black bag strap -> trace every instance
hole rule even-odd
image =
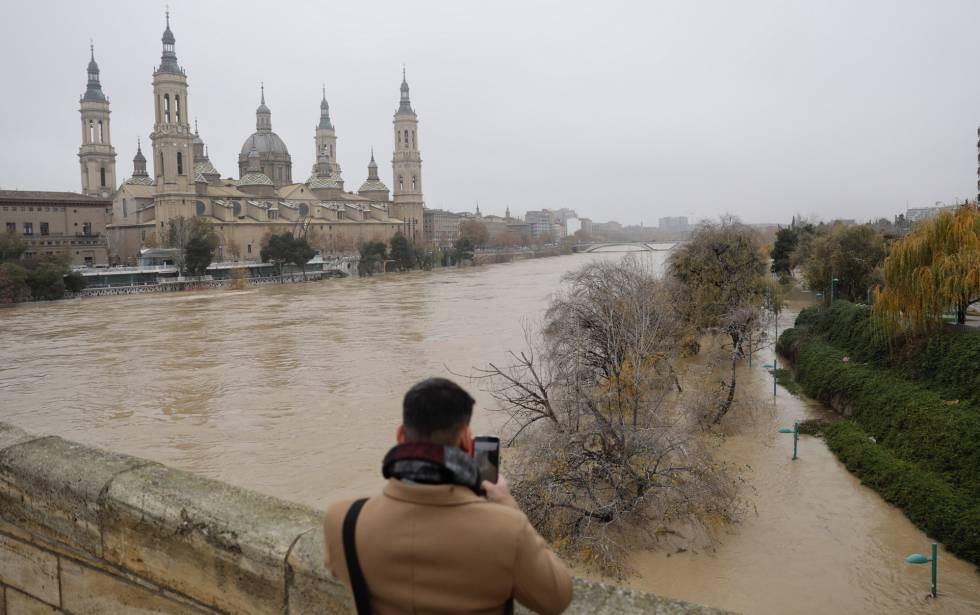
[[[355,539],[355,532],[357,520],[363,506],[368,498],[363,498],[353,502],[344,519],[342,527],[342,538],[345,557],[352,590],[358,615],[371,615],[370,597],[365,579],[358,560]]]

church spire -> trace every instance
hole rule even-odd
[[[82,100],[89,102],[106,102],[106,98],[102,90],[100,82],[100,71],[97,63],[94,57],[94,43],[90,42],[90,61],[87,68],[87,88]]]
[[[147,177],[146,164],[146,159],[141,150],[141,143],[138,137],[138,148],[133,160],[134,169],[133,173],[133,177]]]
[[[183,72],[178,65],[175,50],[175,37],[170,27],[169,14],[169,7],[166,12],[166,27],[161,39],[163,50],[160,63],[159,72],[177,74],[183,75]]]
[[[411,106],[409,91],[409,87],[407,83],[405,66],[403,64],[403,80],[400,89],[401,95],[400,100],[400,104],[398,109],[398,113],[414,113]]]
[[[329,114],[329,105],[325,96],[325,85],[324,83],[322,98],[320,105],[320,119],[317,128],[331,130],[333,129]]]
[[[368,181],[379,181],[378,172],[378,167],[374,157],[373,146],[371,149],[371,156],[370,161],[368,167]]]
[[[261,92],[260,99],[260,104],[256,111],[256,128],[257,132],[271,132],[271,111],[266,105],[264,94],[264,82],[260,82],[260,88]]]

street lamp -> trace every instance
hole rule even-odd
[[[774,359],[774,363],[770,364],[764,364],[763,367],[770,372],[773,377],[773,389],[774,399],[775,401],[776,392],[777,376],[776,372],[775,357]]]
[[[797,458],[798,437],[799,433],[798,428],[798,421],[796,421],[792,429],[785,427],[778,429],[778,432],[787,434],[792,433],[793,435],[793,455],[792,460],[796,460]]]
[[[906,562],[910,564],[922,564],[931,563],[931,597],[937,598],[937,544],[932,542],[931,549],[931,558],[925,556],[917,553],[907,556]]]

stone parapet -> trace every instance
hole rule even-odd
[[[79,615],[110,613],[233,613],[260,614],[351,613],[350,593],[323,566],[324,542],[320,511],[207,479],[143,459],[99,450],[55,437],[32,434],[0,422],[0,615],[27,613],[68,613]],[[575,600],[568,613],[715,613],[719,611],[594,582],[577,579]]]

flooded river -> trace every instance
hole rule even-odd
[[[147,458],[320,508],[336,498],[371,492],[381,484],[379,461],[393,440],[404,389],[425,376],[470,372],[473,367],[504,359],[507,350],[522,347],[522,322],[539,320],[563,273],[592,258],[619,258],[613,255],[575,255],[483,267],[233,291],[100,298],[0,309],[0,421]],[[904,563],[905,554],[928,550],[929,540],[898,512],[848,474],[819,440],[802,437],[799,460],[790,463],[791,438],[775,434],[775,427],[822,411],[780,391],[774,407],[751,420],[723,445],[722,458],[745,467],[746,493],[754,510],[727,533],[713,553],[639,553],[634,561],[641,574],[629,584],[662,594],[751,613],[980,613],[980,579],[972,566],[942,553],[939,568],[940,600],[928,602],[929,569]],[[746,382],[771,398],[771,379],[758,365]],[[499,418],[478,409],[476,431],[491,431]],[[486,394],[473,391],[483,409],[491,402]],[[666,253],[643,256],[656,265]]]

